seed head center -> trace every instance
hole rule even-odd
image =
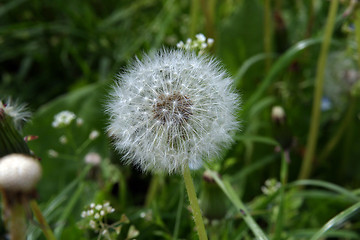
[[[175,124],[180,125],[188,121],[188,120],[192,114],[192,109],[191,111],[192,104],[191,100],[185,95],[176,92],[168,95],[163,94],[159,95],[156,102],[153,107],[153,115],[155,119],[159,121],[163,124]]]

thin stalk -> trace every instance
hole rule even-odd
[[[88,137],[81,145],[79,148],[78,146],[75,152],[76,157],[77,156],[81,154],[84,150],[85,149],[88,147],[93,140],[92,140]]]
[[[333,31],[338,4],[338,0],[331,0],[330,6],[325,29],[325,33],[317,66],[317,70],[315,82],[314,99],[312,109],[310,128],[307,143],[305,155],[302,163],[301,170],[299,175],[299,179],[305,179],[309,177],[311,173],[312,168],[311,167],[315,152],[317,142],[320,118],[320,112],[321,100],[323,91],[324,77],[326,62],[327,57]]]
[[[355,15],[355,33],[357,45],[358,59],[358,63],[360,68],[360,8],[357,8]]]
[[[352,97],[350,100],[350,106],[347,111],[346,114],[337,130],[333,136],[328,142],[319,156],[319,160],[318,161],[319,163],[326,159],[333,150],[334,148],[338,143],[342,137],[345,131],[349,126],[352,119],[352,116],[354,116],[356,104],[355,98]]]
[[[178,239],[178,237],[180,226],[181,217],[183,206],[184,200],[183,202],[184,196],[184,188],[182,184],[180,187],[180,194],[178,207],[176,217],[176,221],[173,235],[173,239]]]
[[[197,30],[196,27],[198,26],[199,22],[198,18],[199,14],[200,4],[200,0],[192,0],[191,3],[190,18],[191,16],[190,23],[189,32],[189,36],[190,38],[194,36],[195,35]]]
[[[307,25],[305,33],[305,38],[307,38],[311,36],[312,31],[314,23],[315,18],[314,13],[314,8],[315,0],[311,0],[310,2],[309,0],[308,14]]]
[[[269,55],[271,53],[272,49],[272,20],[271,7],[270,0],[265,0],[264,3],[264,46],[265,54]],[[268,58],[266,60],[266,70],[268,71],[270,68],[271,64],[271,60],[272,59]]]
[[[359,212],[360,208],[360,202],[357,202],[357,203],[344,210],[331,219],[319,230],[314,234],[310,240],[312,240],[325,239],[326,233],[333,228],[338,227],[338,226],[343,224],[353,216],[354,216]]]
[[[203,221],[201,212],[200,208],[196,194],[192,178],[191,176],[189,167],[186,165],[185,169],[183,171],[183,175],[186,188],[190,203],[191,208],[198,234],[199,238],[199,240],[206,240],[208,239]]]
[[[50,227],[42,213],[36,201],[34,200],[33,199],[30,203],[31,208],[34,214],[34,215],[38,221],[43,232],[46,238],[46,239],[51,240],[56,240],[56,239]]]
[[[159,181],[160,176],[158,175],[153,175],[150,182],[149,189],[146,196],[145,205],[146,207],[150,207],[151,203],[152,203],[156,196],[156,194],[158,189]]]
[[[280,176],[281,186],[279,194],[280,197],[279,210],[276,223],[274,240],[275,239],[281,239],[281,235],[283,227],[284,222],[285,206],[286,201],[285,200],[285,190],[287,182],[288,176],[288,164],[286,156],[287,153],[284,150],[282,153],[281,167]]]
[[[8,227],[10,235],[10,239],[13,240],[25,240],[26,238],[26,230],[27,226],[26,222],[25,211],[22,203],[17,203],[10,207],[11,215],[8,223]]]
[[[205,23],[206,33],[207,37],[211,37],[213,38],[215,37],[214,20],[214,12],[215,8],[216,0],[201,0],[201,4],[202,10],[204,14],[205,19]]]
[[[267,236],[265,234],[260,227],[253,218],[247,208],[233,188],[229,182],[225,179],[220,179],[218,175],[207,167],[205,168],[210,171],[208,172],[228,198],[233,204],[236,208],[241,214],[243,218],[247,225],[253,233],[257,240],[268,240]]]

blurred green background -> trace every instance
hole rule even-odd
[[[234,79],[236,88],[242,97],[243,107],[239,115],[243,129],[236,135],[236,142],[223,158],[209,166],[230,181],[239,196],[247,203],[262,228],[269,234],[274,234],[279,204],[278,196],[262,194],[261,188],[266,180],[273,178],[279,180],[281,156],[274,146],[282,146],[290,155],[288,182],[296,182],[302,165],[308,137],[318,59],[330,1],[298,0],[294,1],[268,0],[181,1],[169,0],[76,1],[62,0],[12,0],[0,2],[0,98],[11,97],[25,103],[34,114],[32,119],[24,128],[23,135],[36,135],[40,138],[29,143],[30,147],[41,159],[45,174],[39,185],[39,201],[58,237],[62,239],[87,239],[98,236],[94,233],[85,233],[77,227],[83,207],[93,201],[109,200],[119,213],[126,214],[139,231],[138,239],[171,239],[176,229],[179,239],[195,239],[190,213],[186,208],[187,200],[183,193],[180,176],[153,176],[142,173],[119,162],[121,157],[115,153],[105,132],[106,120],[104,109],[108,91],[116,74],[137,56],[163,48],[176,48],[176,44],[200,33],[215,40],[211,53],[219,59]],[[318,144],[311,166],[311,178],[335,184],[359,198],[360,178],[360,148],[359,59],[355,24],[358,8],[351,9],[350,1],[342,1],[337,12],[325,73]],[[332,217],[353,203],[349,198],[329,188],[321,189],[310,183],[308,188],[287,188],[282,239],[306,239]],[[202,180],[203,168],[194,175],[202,203],[208,202],[209,206],[202,210],[209,219],[208,230],[213,239],[253,239],[251,234],[239,215],[216,185]],[[54,115],[63,110],[70,110],[85,121],[81,128],[74,125],[65,130],[51,128]],[[360,239],[360,218],[356,216],[342,226],[346,229],[335,233],[330,239]],[[93,175],[82,172],[86,166],[83,160],[88,152],[97,152],[102,158],[101,166],[91,170]],[[280,105],[286,113],[285,123],[278,125],[271,116],[272,107]],[[100,131],[100,136],[80,151],[76,151],[92,130]],[[65,134],[73,137],[73,146],[59,143],[59,138]],[[151,220],[145,221],[140,214],[149,211],[153,214]],[[47,153],[51,148],[62,154],[53,158]],[[40,239],[40,231],[32,229],[32,239]],[[123,233],[118,239],[125,239],[127,234]],[[211,211],[220,207],[218,214]],[[217,225],[210,222],[217,218]]]

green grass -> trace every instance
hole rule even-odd
[[[108,90],[116,74],[124,69],[131,60],[145,52],[152,52],[164,47],[176,48],[176,43],[200,32],[216,40],[210,53],[220,60],[234,79],[236,88],[242,97],[242,110],[237,114],[243,128],[235,136],[235,143],[221,158],[206,165],[213,181],[208,182],[203,179],[205,168],[192,172],[209,239],[360,239],[359,203],[360,199],[359,96],[360,65],[359,8],[346,17],[342,16],[350,1],[341,2],[330,23],[334,31],[325,30],[331,1],[270,1],[248,0],[200,1],[151,0],[123,1],[40,1],[15,0],[0,2],[0,99],[11,97],[27,103],[33,114],[32,120],[25,125],[21,135],[35,135],[40,137],[28,143],[31,150],[42,159],[43,177],[38,186],[38,204],[57,239],[97,239],[98,234],[90,229],[81,229],[81,213],[91,202],[102,203],[108,200],[116,210],[108,219],[108,223],[120,223],[121,229],[117,239],[135,239],[198,239],[181,176],[173,176],[144,174],[120,161],[121,155],[115,152],[105,131],[107,119],[104,110]],[[51,128],[54,115],[63,110],[70,110],[85,121],[80,127],[73,123],[67,130]],[[277,125],[271,117],[271,108],[276,105],[282,106],[286,114],[286,123]],[[102,158],[100,166],[89,168],[83,160],[88,152],[97,152]],[[28,231],[29,239],[46,239],[39,227],[30,221]],[[267,179],[275,179],[282,185],[265,195],[261,190]],[[332,104],[328,109],[321,109],[321,94],[313,95],[315,88]],[[92,130],[100,131],[100,137],[80,147],[87,139]],[[59,144],[59,137],[68,134],[74,146]],[[0,239],[6,235],[4,224],[0,224]],[[49,149],[57,151],[59,157],[49,157]],[[326,35],[328,50],[322,50]],[[287,162],[284,152],[289,152],[291,162]],[[324,83],[324,89],[319,84],[320,78]],[[299,177],[302,166],[306,171]],[[309,130],[316,133],[309,137]],[[264,20],[270,18],[271,24]]]

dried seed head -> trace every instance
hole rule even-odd
[[[119,74],[117,83],[113,88],[110,101],[107,105],[107,111],[110,117],[110,123],[108,127],[109,134],[114,137],[114,143],[117,149],[123,153],[127,163],[132,163],[144,171],[181,172],[186,164],[193,168],[198,168],[202,165],[203,159],[209,159],[219,154],[221,149],[232,142],[232,134],[239,126],[235,113],[239,105],[239,96],[232,91],[232,80],[220,66],[217,61],[206,56],[180,50],[170,51],[162,50],[152,57],[145,55],[143,59],[135,61],[126,72]]]
[[[16,101],[14,101],[10,98],[5,101],[0,99],[0,119],[2,114],[5,114],[11,117],[13,122],[15,126],[18,130],[22,128],[23,123],[27,121],[30,118],[31,114],[27,109],[25,104],[20,104]]]

